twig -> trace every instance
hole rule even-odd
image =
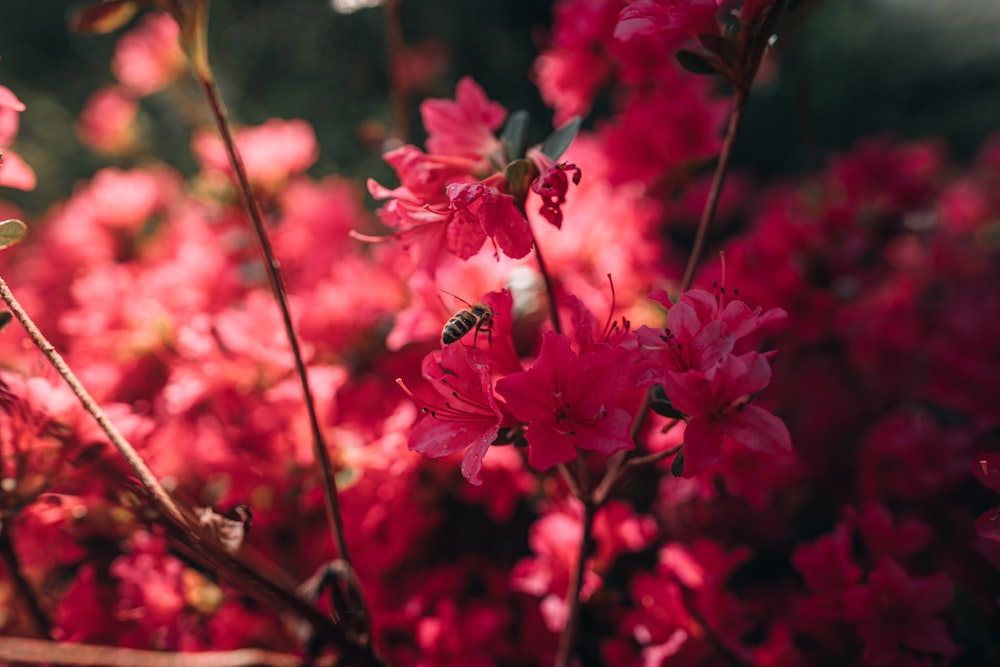
[[[537,242],[532,231],[532,239],[535,250],[536,259],[542,276],[548,297],[550,318],[552,322],[553,329],[558,333],[562,333],[562,329],[558,309],[558,304],[555,292],[554,284]]]
[[[576,642],[579,631],[579,621],[581,610],[580,594],[582,590],[586,569],[586,564],[591,538],[594,516],[597,509],[588,499],[583,500],[584,512],[582,519],[582,531],[578,553],[578,558],[567,593],[567,602],[569,609],[565,628],[560,639],[554,667],[569,667],[575,652]]]
[[[187,26],[185,33],[188,37],[194,73],[210,108],[236,179],[242,203],[249,218],[263,257],[272,292],[280,310],[285,332],[293,355],[296,374],[300,383],[311,429],[315,456],[320,466],[326,513],[330,532],[336,546],[340,560],[351,565],[332,463],[319,420],[308,378],[308,373],[292,318],[279,262],[274,253],[263,220],[263,216],[235,142],[224,103],[219,92],[208,60],[206,28],[207,18],[203,4],[196,3],[196,13],[181,16],[181,24]],[[357,599],[359,609],[366,609],[360,589],[351,586],[351,596]],[[364,632],[368,631],[366,618]]]
[[[333,467],[319,421],[313,396],[309,385],[308,374],[290,311],[283,279],[280,272],[280,263],[274,255],[258,204],[241,158],[237,150],[222,101],[213,79],[199,76],[199,82],[214,116],[231,164],[236,175],[243,204],[249,216],[262,253],[265,259],[265,265],[273,293],[280,309],[286,335],[293,353],[295,367],[303,392],[314,443],[314,453],[320,463],[326,507],[331,533],[335,541],[341,560],[350,562],[333,471]]]
[[[727,128],[705,206],[702,213],[693,247],[689,257],[681,283],[681,291],[686,291],[691,288],[697,266],[701,258],[708,229],[714,218],[724,182],[727,174],[736,137],[741,123],[748,98],[748,92],[740,88],[735,88]]]
[[[372,652],[368,641],[360,642],[351,637],[331,619],[303,600],[293,591],[263,574],[260,569],[225,550],[218,540],[205,539],[188,512],[182,511],[169,496],[132,446],[110,421],[69,368],[63,359],[37,327],[14,297],[5,281],[0,276],[0,296],[35,344],[77,396],[87,411],[101,427],[136,474],[149,496],[151,504],[160,513],[162,521],[175,541],[175,546],[189,559],[227,578],[251,595],[284,608],[306,621],[346,659],[353,659],[357,664],[377,666],[384,664]]]
[[[4,567],[13,584],[15,599],[20,599],[25,605],[37,632],[40,636],[51,638],[51,623],[43,608],[34,590],[22,571],[13,543],[11,532],[13,517],[0,518],[0,556],[3,560]]]
[[[54,347],[45,337],[15,298],[6,282],[0,276],[0,296],[28,334],[32,341],[67,384],[78,398],[85,409],[99,425],[136,475],[142,485],[150,495],[151,502],[157,510],[166,515],[179,525],[190,525],[187,519],[165,490],[133,447],[122,435],[87,391]]]
[[[644,465],[657,462],[680,451],[681,445],[655,453],[628,459],[618,459],[623,462],[616,466],[611,466],[592,495],[592,502],[599,507],[604,504],[627,470]]]
[[[168,667],[299,667],[303,666],[303,659],[298,656],[255,649],[242,649],[227,651],[181,652],[175,653],[125,648],[19,638],[0,638],[0,661],[7,663],[72,665],[82,667]],[[333,667],[336,663],[336,658],[326,657],[311,662],[314,667]]]

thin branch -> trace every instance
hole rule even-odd
[[[731,159],[733,149],[748,98],[748,92],[740,88],[735,88],[727,128],[707,200],[700,219],[695,240],[681,283],[681,290],[686,291],[690,289],[693,282],[696,269],[702,255],[707,232],[714,218]]]
[[[611,466],[592,495],[592,502],[598,507],[603,506],[618,483],[623,478],[626,471],[632,468],[657,462],[679,452],[682,446],[678,446],[655,453],[623,460],[621,464],[615,467]]]
[[[334,475],[333,466],[318,417],[308,378],[308,373],[292,318],[278,259],[274,254],[265,228],[261,211],[236,145],[224,105],[211,72],[206,65],[195,72],[212,113],[238,183],[241,200],[250,220],[260,248],[273,294],[280,310],[285,332],[293,354],[296,373],[301,385],[313,439],[314,453],[320,466],[326,511],[330,531],[337,548],[340,559],[347,563],[351,563],[343,527],[342,515]],[[352,587],[354,594],[360,598],[360,592]],[[359,605],[364,608],[363,600],[358,599]]]
[[[43,637],[52,638],[52,625],[30,583],[25,576],[21,568],[14,546],[11,532],[13,517],[0,518],[0,557],[12,583],[16,599],[20,599],[26,606],[37,633]]]
[[[557,465],[557,469],[573,496],[578,499],[585,502],[587,498],[586,492],[564,462]]]
[[[565,628],[560,638],[557,655],[555,662],[555,667],[569,667],[574,657],[579,629],[581,606],[580,596],[585,578],[586,564],[591,538],[594,515],[597,508],[588,501],[584,501],[584,515],[582,519],[582,531],[576,566],[572,575],[567,595],[567,602],[569,609]]]
[[[35,344],[77,396],[85,408],[100,426],[136,474],[173,540],[172,545],[186,557],[212,572],[216,572],[231,581],[249,594],[287,610],[309,623],[319,635],[337,649],[345,659],[354,660],[357,664],[377,666],[384,664],[373,654],[368,640],[361,642],[348,636],[344,629],[284,585],[265,575],[258,567],[228,552],[217,539],[205,539],[189,512],[183,511],[169,496],[132,446],[110,421],[69,368],[61,356],[44,336],[14,297],[5,281],[0,276],[0,296]]]
[[[180,652],[166,652],[19,638],[0,638],[0,661],[5,663],[73,665],[81,667],[165,667],[302,667],[303,659],[298,656],[255,649],[241,649],[229,651]],[[332,667],[337,664],[335,658],[325,657],[310,663],[315,667]]]
[[[158,511],[168,516],[179,525],[190,525],[187,519],[133,447],[122,435],[87,391],[54,347],[45,337],[15,298],[6,282],[0,276],[0,296],[10,309],[14,316],[22,325],[35,345],[42,353],[75,394],[85,409],[99,425],[136,475],[142,485],[150,495],[151,502]]]
[[[555,291],[554,284],[536,239],[532,230],[532,241],[535,251],[536,258],[544,283],[548,297],[550,318],[552,322],[553,329],[558,333],[562,333],[562,330]],[[528,219],[522,205],[521,212]]]

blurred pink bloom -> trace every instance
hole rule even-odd
[[[501,104],[489,100],[481,87],[470,77],[465,77],[457,83],[455,101],[444,99],[431,99],[423,101],[419,109],[428,135],[426,145],[429,153],[479,159],[503,149],[495,134],[508,114]]]
[[[287,180],[304,172],[318,159],[319,149],[314,131],[307,121],[296,119],[290,120],[272,119],[259,126],[240,128],[236,133],[236,143],[244,162],[251,183],[260,187],[267,193],[276,193]],[[192,142],[192,149],[203,170],[209,174],[223,174],[232,178],[232,171],[225,148],[215,132],[206,130],[195,133]]]
[[[928,577],[912,578],[893,560],[886,557],[869,577],[870,583],[855,587],[844,594],[845,617],[848,621],[856,624],[858,632],[865,643],[865,660],[867,664],[877,666],[893,664],[903,649],[949,656],[958,654],[961,650],[952,640],[944,623],[937,615],[948,608],[953,595],[951,582],[945,574]]]
[[[975,476],[982,484],[995,491],[1000,492],[1000,454],[979,454],[977,463],[974,469]],[[1000,506],[997,506],[980,515],[976,522],[976,529],[980,537],[991,540],[1000,541]]]
[[[9,149],[18,134],[19,126],[19,114],[24,111],[26,107],[9,88],[0,85],[0,156],[0,186],[23,190],[32,190],[36,184],[36,177],[34,171],[14,152]]]
[[[178,43],[179,27],[172,17],[162,11],[145,14],[139,24],[119,38],[111,64],[112,71],[119,82],[137,96],[146,96],[163,88],[183,70],[186,58]]]
[[[545,102],[556,110],[554,123],[559,126],[575,115],[586,116],[600,87],[610,78],[614,68],[612,56],[606,48],[612,37],[623,0],[563,0],[556,3],[553,10],[555,17],[551,46],[539,55],[533,66],[534,79]]]
[[[134,98],[123,88],[116,86],[102,89],[95,92],[88,98],[74,126],[79,140],[90,148],[101,153],[118,154],[126,152],[133,146],[135,139],[134,121],[138,110],[138,105]]]

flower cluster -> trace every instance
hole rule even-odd
[[[692,167],[717,152],[726,101],[713,86],[677,64],[680,51],[692,53],[732,81],[775,3],[704,0],[559,0],[550,45],[537,59],[533,75],[560,128],[540,147],[524,146],[523,115],[508,112],[469,77],[458,82],[455,99],[423,101],[426,150],[407,144],[385,154],[399,185],[366,184],[381,208],[368,212],[363,184],[307,174],[319,154],[315,133],[305,121],[275,119],[236,132],[285,280],[323,430],[337,473],[344,530],[365,595],[377,652],[392,666],[552,665],[565,627],[576,623],[575,657],[581,665],[907,665],[986,664],[1000,649],[987,629],[1000,622],[1000,528],[996,379],[1000,369],[1000,273],[996,229],[1000,213],[1000,137],[989,140],[969,166],[950,161],[940,143],[866,140],[802,181],[760,185],[754,198],[723,193],[719,213],[742,223],[718,228],[692,289],[680,289],[692,205],[707,189]],[[26,243],[3,256],[3,278],[172,495],[192,507],[253,507],[253,527],[242,546],[300,583],[323,571],[333,549],[306,415],[288,347],[219,142],[201,130],[190,141],[199,172],[187,177],[163,164],[101,169],[36,222]],[[36,612],[8,581],[27,581],[55,639],[172,651],[253,647],[286,652],[303,650],[295,628],[241,589],[193,566],[143,508],[134,478],[15,325],[0,333],[0,527],[10,546],[0,567],[0,636],[38,636]],[[151,94],[179,74],[176,24],[152,13],[121,40],[113,65],[119,102]],[[96,151],[133,150],[126,123],[92,99],[77,128]],[[23,104],[0,86],[0,184],[26,183],[9,146]]]

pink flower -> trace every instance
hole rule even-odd
[[[663,330],[642,326],[637,332],[643,357],[649,362],[642,367],[641,379],[645,384],[662,383],[666,373],[693,370],[706,370],[719,362],[735,349],[737,341],[751,334],[767,324],[784,318],[787,314],[779,308],[764,311],[759,307],[752,310],[743,302],[738,300],[726,302],[707,291],[695,289],[682,294],[675,305],[664,290],[654,290],[648,297],[668,309],[667,324]]]
[[[471,244],[475,246],[475,239],[479,239],[479,248],[487,236],[491,238],[507,256],[516,259],[525,256],[531,250],[533,241],[528,223],[514,204],[513,196],[502,193],[495,188],[483,183],[465,184],[454,183],[448,186],[446,191],[458,224],[452,226],[452,230],[473,230],[469,234]]]
[[[841,521],[832,533],[821,537],[811,544],[801,544],[796,547],[792,557],[792,561],[796,570],[801,574],[812,594],[799,605],[799,611],[811,618],[834,620],[843,620],[843,592],[854,586],[861,578],[863,570],[852,558],[852,533],[847,523]]]
[[[729,438],[754,451],[769,453],[791,450],[790,436],[786,426],[778,417],[759,407],[749,404],[754,395],[769,384],[772,372],[765,357],[752,351],[741,356],[729,355],[721,362],[704,371],[669,372],[663,383],[664,388],[674,407],[688,417],[684,440],[684,476],[690,476],[718,461],[722,456],[724,438]]]
[[[418,394],[407,389],[401,381],[397,381],[423,409],[424,416],[410,431],[409,448],[432,457],[446,456],[466,449],[462,465],[462,475],[476,486],[482,483],[480,475],[483,458],[490,446],[497,439],[504,417],[494,397],[489,367],[485,359],[486,353],[460,344],[454,344],[429,354],[423,361],[422,375],[429,382],[433,392],[421,387]]]
[[[980,454],[974,470],[975,476],[982,484],[995,491],[1000,492],[1000,454]],[[1000,541],[1000,506],[996,506],[978,517],[976,524],[976,530],[981,537],[992,540]]]
[[[658,36],[664,33],[676,32],[688,34],[692,36],[721,34],[717,17],[719,10],[719,0],[639,0],[630,4],[621,11],[619,22],[615,30],[615,37],[626,42],[638,35],[647,35]]]
[[[886,508],[874,502],[866,502],[859,511],[849,507],[845,515],[859,532],[873,561],[879,561],[885,558],[899,558],[911,555],[925,548],[933,536],[932,528],[924,522],[914,518],[902,519],[897,523]]]
[[[857,586],[844,594],[845,615],[848,621],[853,622],[866,645],[864,659],[870,665],[888,665],[899,659],[902,648],[946,656],[958,654],[960,650],[951,639],[943,621],[936,614],[948,608],[952,598],[952,585],[945,574],[913,579],[893,560],[886,558],[869,577],[870,584]]]
[[[0,85],[0,157],[0,186],[13,188],[21,190],[32,190],[36,184],[36,177],[32,169],[14,152],[8,148],[14,141],[19,131],[19,114],[25,110],[25,106],[9,88]]]
[[[531,183],[531,190],[540,196],[544,202],[539,212],[548,222],[557,228],[561,229],[563,217],[561,206],[565,203],[569,184],[567,173],[573,173],[572,181],[575,185],[579,185],[582,173],[579,167],[574,164],[566,163],[557,164],[539,150],[531,149],[528,154],[530,159],[534,161],[540,172],[540,176]]]
[[[510,575],[512,589],[532,595],[541,599],[541,611],[547,626],[552,632],[557,632],[565,626],[568,609],[566,602],[571,577],[578,561],[578,546],[582,533],[582,507],[578,501],[571,500],[567,507],[551,510],[535,522],[530,531],[529,542],[533,555],[518,562],[513,568]],[[600,585],[602,577],[591,568],[585,568],[580,600],[585,602]]]
[[[563,0],[555,4],[553,12],[555,16],[551,47],[540,55],[533,65],[534,76],[542,97],[556,111],[554,121],[559,126],[575,115],[586,116],[600,86],[608,79],[613,70],[611,56],[607,48],[612,36],[622,4],[620,0]]]
[[[456,100],[438,99],[425,100],[420,107],[424,126],[429,135],[426,144],[431,153],[479,159],[503,149],[494,132],[502,125],[507,113],[503,106],[489,100],[481,87],[470,77],[464,77],[456,86]]]
[[[133,125],[138,109],[138,105],[134,98],[121,87],[116,86],[101,89],[93,93],[87,100],[75,126],[76,133],[81,142],[93,150],[104,153],[117,154],[127,151],[135,142],[135,133]]]
[[[629,412],[614,405],[631,387],[626,349],[619,346],[596,344],[579,356],[573,351],[568,336],[554,332],[546,332],[543,338],[541,351],[532,369],[501,378],[497,383],[497,390],[505,399],[514,416],[528,424],[529,462],[536,468],[543,470],[575,458],[578,448],[609,454],[615,451],[634,447],[628,432],[632,417]]]
[[[315,134],[308,122],[300,119],[287,120],[272,119],[259,126],[243,128],[236,133],[236,142],[245,164],[250,181],[269,192],[274,192],[291,177],[301,174],[317,160],[319,151]],[[214,132],[201,131],[195,134],[192,141],[192,150],[205,172],[231,175],[232,171],[222,142]]]
[[[183,70],[186,58],[178,43],[179,28],[176,22],[166,13],[155,12],[146,15],[137,26],[122,36],[118,41],[111,65],[112,71],[121,84],[140,96],[149,95],[163,88]]]

